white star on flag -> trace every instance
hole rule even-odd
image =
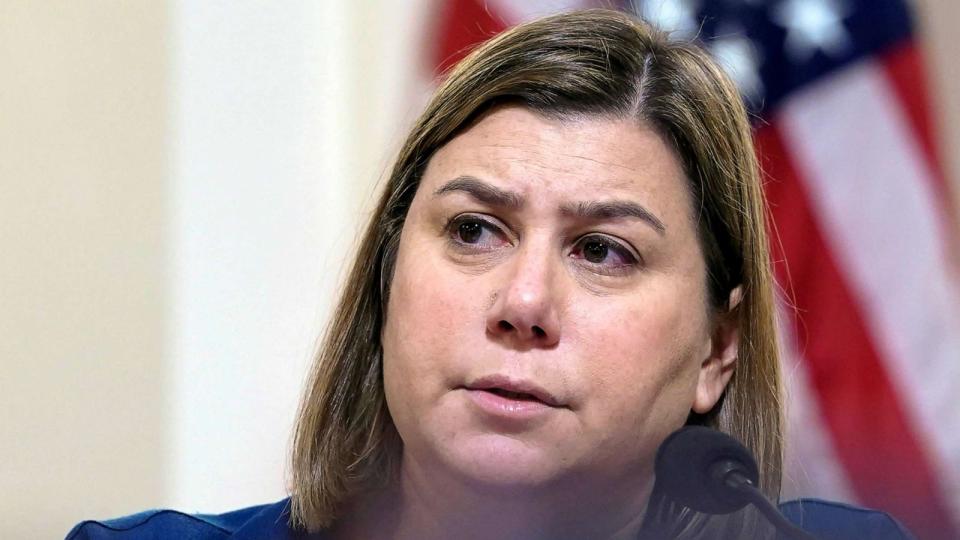
[[[742,94],[752,101],[756,101],[763,97],[764,88],[759,73],[759,66],[762,61],[761,53],[752,42],[739,27],[726,27],[717,33],[719,37],[709,45],[710,50],[720,61],[730,76],[734,79]]]
[[[699,26],[697,22],[698,0],[654,0],[640,1],[634,0],[634,11],[639,13],[643,19],[661,29],[669,32],[682,39],[689,39],[694,37],[697,33]]]
[[[771,18],[775,23],[787,30],[785,46],[787,52],[795,62],[802,63],[810,60],[817,51],[836,57],[841,55],[852,46],[851,39],[843,23],[843,19],[848,13],[841,8],[840,0],[786,0],[774,8]]]

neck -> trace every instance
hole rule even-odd
[[[461,538],[470,540],[483,538],[524,539],[602,538],[615,539],[637,538],[651,487],[649,482],[634,482],[630,485],[595,485],[591,482],[569,479],[549,486],[527,487],[479,486],[444,477],[434,469],[422,469],[405,461],[398,480],[386,488],[359,496],[348,508],[331,533],[334,540],[371,539],[434,539]]]

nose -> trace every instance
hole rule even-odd
[[[516,255],[505,267],[493,295],[493,300],[487,315],[487,333],[521,348],[550,348],[559,342],[561,330],[557,306],[559,293],[555,279],[557,272],[547,255],[529,249]]]

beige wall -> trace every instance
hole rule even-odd
[[[165,249],[163,244],[166,92],[166,14],[163,2],[49,2],[4,0],[0,12],[0,334],[0,538],[61,538],[78,516],[102,516],[144,507],[164,488],[163,350]]]

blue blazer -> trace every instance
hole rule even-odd
[[[234,540],[291,540],[308,538],[306,534],[288,528],[289,498],[275,503],[251,507],[217,515],[189,514],[168,510],[154,510],[106,521],[84,521],[73,528],[67,536],[66,540],[131,540],[135,539]],[[912,540],[913,536],[898,522],[888,514],[849,505],[813,499],[802,499],[781,504],[780,509],[789,520],[820,539],[827,540],[869,539],[874,540]],[[321,534],[310,538],[320,540],[325,537]]]

